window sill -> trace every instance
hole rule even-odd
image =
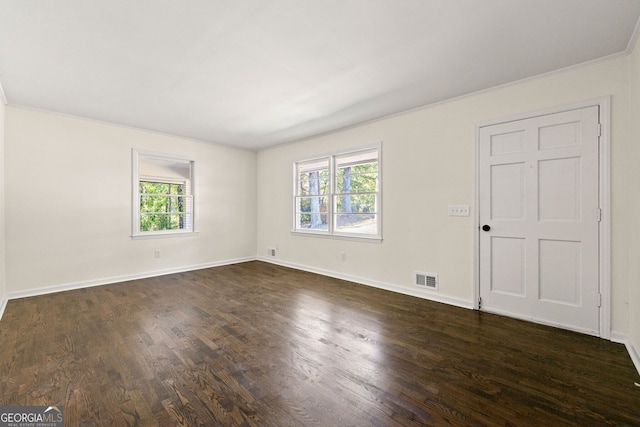
[[[366,243],[381,244],[383,240],[382,237],[376,236],[345,235],[341,234],[328,234],[319,232],[303,231],[292,230],[291,234],[295,236],[301,236],[319,238],[362,242]]]
[[[200,233],[196,232],[172,232],[168,233],[159,233],[139,234],[130,236],[132,240],[139,240],[154,239],[162,238],[185,237],[196,236]]]

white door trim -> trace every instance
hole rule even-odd
[[[599,230],[599,282],[601,298],[599,336],[605,339],[611,339],[611,232],[610,185],[611,181],[610,140],[610,114],[611,96],[600,98],[563,106],[476,123],[475,127],[474,172],[475,211],[474,226],[474,309],[479,310],[480,282],[480,227],[479,208],[480,204],[479,195],[479,155],[480,129],[484,127],[499,124],[594,106],[599,106],[601,128],[599,158],[599,165],[600,175],[599,179],[600,207],[602,214]]]

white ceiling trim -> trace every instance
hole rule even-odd
[[[629,40],[626,50],[626,52],[630,54],[633,50],[634,49],[638,39],[640,35],[640,17],[639,17],[634,28],[634,30]]]

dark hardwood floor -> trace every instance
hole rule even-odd
[[[259,262],[247,263],[10,301],[0,322],[0,405],[64,405],[67,426],[179,425],[184,426],[253,425],[282,426],[483,425],[543,426],[640,425],[640,389],[633,384],[640,379],[624,346],[593,337],[450,306]]]

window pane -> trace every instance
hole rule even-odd
[[[355,214],[339,214],[335,215],[336,225],[336,232],[345,233],[367,234],[376,235],[378,231],[377,226],[377,214],[361,214],[357,213]]]
[[[140,202],[140,213],[165,213],[174,212],[178,213],[185,212],[185,208],[187,205],[187,201],[185,200],[185,196],[177,196],[154,195],[142,194]]]
[[[336,193],[376,192],[378,185],[378,153],[376,149],[348,154],[336,157],[336,172],[335,189]]]
[[[296,229],[305,229],[324,230],[328,229],[328,197],[324,196],[318,197],[301,197],[297,198],[296,215]]]
[[[373,164],[366,164],[368,165],[363,165],[341,168],[337,170],[336,185],[336,193],[342,193],[377,192],[378,176],[377,171],[372,170],[375,165]]]
[[[297,203],[296,212],[305,213],[326,213],[328,208],[328,196],[319,196],[317,197],[301,197],[297,198]]]
[[[140,231],[154,231],[163,229],[164,219],[162,215],[145,215],[140,215]]]
[[[139,190],[141,194],[170,194],[185,195],[185,185],[181,184],[158,182],[140,181],[140,190]]]
[[[140,188],[139,190],[141,194],[168,194],[169,190],[169,184],[165,183],[141,181],[139,184]]]
[[[314,230],[323,231],[328,231],[327,213],[297,213],[296,216],[296,229]]]
[[[141,214],[140,223],[140,231],[149,231],[170,230],[172,229],[171,222],[171,216],[166,214]]]
[[[184,187],[186,187],[182,184],[170,184],[169,187],[169,194],[173,194],[184,195]]]
[[[327,173],[319,176],[315,175],[310,178],[306,177],[299,179],[298,188],[298,195],[302,196],[309,195],[324,195],[328,193],[329,189],[328,171],[324,171]]]
[[[190,215],[186,214],[145,213],[140,215],[140,231],[151,231],[174,230],[190,230],[191,228]]]
[[[355,195],[347,195],[335,196],[335,213],[376,213],[376,194],[357,194]]]

